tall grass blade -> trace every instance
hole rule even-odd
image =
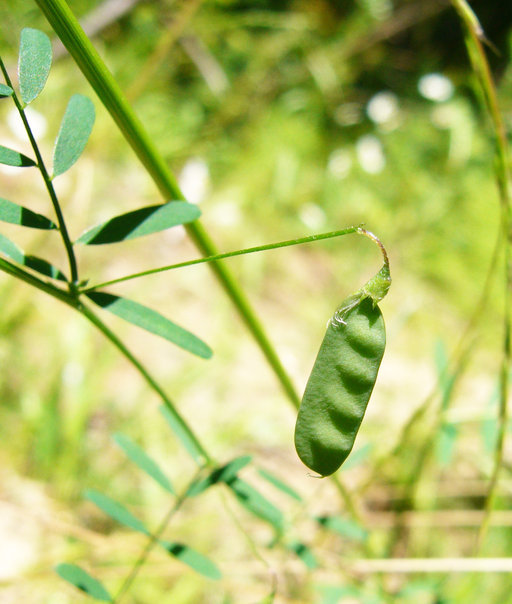
[[[84,570],[78,566],[73,564],[62,563],[56,566],[55,570],[60,577],[91,597],[101,601],[112,602],[112,598],[108,592],[100,582]]]
[[[53,159],[53,176],[55,177],[65,172],[76,162],[82,153],[86,145],[92,130],[95,118],[95,113],[94,106],[91,100],[83,95],[75,94],[71,98],[67,106],[56,141]]]
[[[136,238],[165,230],[172,227],[189,223],[199,218],[201,213],[197,206],[183,201],[172,201],[165,204],[146,207],[120,215],[90,229],[80,236],[76,242],[91,245],[108,244]]]
[[[120,447],[130,460],[134,462],[138,467],[152,478],[166,490],[172,494],[176,494],[172,485],[159,466],[152,458],[148,456],[146,452],[137,445],[128,437],[119,433],[114,435],[113,439],[119,447]]]
[[[41,92],[47,80],[51,66],[52,60],[52,48],[50,40],[47,35],[40,31],[32,28],[24,28],[21,33],[18,67],[20,95],[24,103],[28,104],[34,100]]]
[[[200,357],[206,359],[210,358],[213,353],[209,346],[190,332],[174,323],[157,312],[131,300],[102,292],[92,292],[87,294],[87,297],[100,307],[125,320],[147,331],[159,336]]]

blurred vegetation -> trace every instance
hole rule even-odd
[[[323,567],[317,575],[276,549],[266,551],[267,528],[234,511],[278,576],[278,602],[512,602],[509,574],[357,574],[343,568],[343,560],[364,557],[470,557],[492,459],[496,380],[501,342],[502,283],[491,280],[489,301],[472,330],[473,345],[463,360],[464,378],[451,388],[441,376],[483,292],[498,232],[499,208],[493,173],[494,148],[453,10],[443,1],[362,0],[349,2],[163,0],[136,2],[127,13],[102,27],[93,40],[191,199],[200,202],[205,224],[222,252],[362,223],[381,237],[389,252],[394,284],[383,305],[389,345],[356,449],[363,451],[359,463],[340,474],[359,504],[369,537],[367,542],[315,533],[300,505],[292,516],[296,534],[312,539]],[[179,484],[193,470],[155,411],[157,403],[117,354],[70,311],[2,275],[0,279],[0,357],[4,370],[0,388],[2,546],[1,602],[76,602],[78,597],[50,570],[58,560],[85,560],[98,576],[114,582],[126,575],[142,543],[112,525],[81,497],[87,487],[110,493],[156,524],[166,498],[128,465],[110,438],[119,429],[149,449]],[[314,514],[339,513],[339,499],[328,481],[311,482],[294,454],[292,434],[295,416],[256,348],[206,267],[201,266],[128,283],[118,288],[202,335],[215,351],[215,359],[205,364],[112,320],[112,325],[154,370],[205,443],[222,459],[251,452],[258,464],[293,483]],[[230,264],[259,313],[299,391],[304,386],[327,321],[339,302],[368,278],[379,265],[378,253],[364,238],[347,238],[232,260]],[[77,91],[92,96],[99,115],[85,156],[57,185],[75,238],[89,225],[121,211],[160,201],[156,191],[68,56],[60,56],[44,93],[33,105],[47,127],[39,139],[47,156],[69,96]],[[219,494],[210,493],[186,506],[169,531],[214,558],[226,577],[216,586],[158,554],[152,556],[126,600],[134,602],[261,602],[270,589],[268,569],[256,559]],[[182,233],[169,233],[118,249],[83,249],[80,271],[97,281],[198,255]],[[497,2],[473,2],[491,42],[499,49],[488,51],[499,85],[500,105],[508,130],[512,132],[512,70],[508,64],[512,4]],[[33,1],[4,0],[0,7],[0,52],[14,76],[20,30],[28,25],[52,33]],[[44,212],[48,205],[37,175],[1,170],[0,195]],[[48,235],[21,233],[9,224],[1,229],[31,253],[49,249],[57,266],[65,265],[61,250]],[[511,557],[509,515],[492,529],[483,555]],[[11,104],[0,105],[0,142],[23,150],[23,143],[10,121]],[[397,450],[392,450],[404,425],[431,392],[434,401]],[[497,507],[510,510],[510,456]],[[83,17],[103,2],[69,0],[74,13]],[[272,490],[270,499],[288,505]]]

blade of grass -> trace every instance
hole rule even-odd
[[[122,133],[146,169],[165,199],[184,200],[183,194],[179,188],[175,179],[138,118],[127,101],[118,85],[81,27],[78,21],[64,0],[35,0],[44,15],[96,92],[99,98],[111,115]],[[291,380],[267,335],[260,321],[240,287],[226,267],[218,262],[212,262],[212,269],[252,334],[291,402],[297,409],[300,404],[300,399]],[[188,234],[203,255],[212,256],[216,254],[216,249],[210,237],[198,221],[186,226]]]
[[[487,533],[496,495],[499,475],[503,463],[506,429],[508,414],[508,374],[512,359],[512,311],[511,307],[512,295],[512,226],[511,179],[509,168],[508,144],[505,127],[499,107],[496,89],[483,46],[485,35],[477,17],[465,0],[452,0],[452,4],[459,15],[465,32],[466,44],[473,71],[478,79],[486,108],[490,118],[495,138],[497,160],[495,169],[501,208],[501,225],[505,242],[504,282],[505,286],[503,322],[503,350],[500,368],[500,396],[497,440],[494,459],[494,467],[485,504],[485,516],[478,535],[478,550],[480,552]]]

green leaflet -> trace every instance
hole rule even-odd
[[[159,409],[165,419],[176,436],[181,442],[185,449],[194,460],[200,468],[205,462],[205,457],[201,449],[197,447],[196,443],[184,429],[167,407],[162,405]]]
[[[129,438],[122,434],[119,433],[114,435],[113,439],[126,455],[132,461],[142,470],[152,478],[166,490],[172,494],[176,494],[172,485],[159,466],[152,458],[148,456],[146,452],[137,445]]]
[[[32,159],[16,151],[6,147],[0,145],[0,164],[8,165],[15,167],[29,167],[37,165]]]
[[[291,487],[279,478],[273,474],[264,469],[259,469],[258,472],[264,479],[278,489],[297,501],[302,501],[301,496]]]
[[[303,562],[308,569],[313,569],[318,567],[318,563],[310,547],[302,542],[298,541],[294,541],[287,545],[287,548],[295,553]]]
[[[198,356],[207,359],[211,357],[213,353],[209,346],[192,333],[177,325],[157,312],[131,300],[102,292],[91,292],[86,294],[95,304],[127,321],[161,337]]]
[[[284,520],[282,512],[248,483],[236,476],[227,483],[234,493],[241,504],[249,511],[253,514],[269,523],[275,528],[276,532],[281,533],[284,526]]]
[[[117,216],[105,222],[90,229],[81,235],[77,242],[90,245],[109,244],[132,239],[168,229],[172,227],[189,223],[199,218],[201,213],[197,206],[184,201],[172,201],[165,204],[150,206]]]
[[[56,141],[53,158],[53,164],[54,178],[68,170],[78,159],[83,151],[91,133],[95,118],[95,112],[93,102],[88,98],[79,94],[75,94],[71,98],[67,106]]]
[[[33,228],[51,230],[59,227],[49,219],[42,215],[34,212],[29,209],[2,198],[0,198],[0,220],[10,223]]]
[[[52,48],[50,40],[44,33],[38,30],[29,28],[24,28],[21,33],[18,67],[20,95],[23,101],[28,104],[34,100],[41,92],[47,80],[52,61]]]
[[[0,98],[3,98],[12,96],[14,92],[13,89],[8,86],[4,84],[0,83]]]
[[[88,595],[98,600],[111,602],[112,598],[108,592],[101,583],[90,575],[84,570],[78,566],[73,564],[62,563],[55,567],[55,571],[60,577]]]
[[[214,562],[208,558],[184,544],[176,542],[171,542],[164,540],[159,540],[159,544],[170,554],[178,559],[183,563],[187,565],[203,576],[210,579],[217,580],[222,577],[222,573]]]
[[[252,460],[252,456],[242,456],[231,461],[224,465],[213,470],[207,477],[192,484],[187,493],[187,497],[193,497],[198,495],[210,487],[221,482],[228,483],[235,478],[238,472]]]
[[[150,534],[142,522],[134,516],[123,506],[107,496],[94,490],[87,490],[84,496],[92,502],[106,514],[121,524],[136,531],[149,536]]]
[[[0,252],[15,262],[19,264],[23,265],[44,275],[51,278],[66,281],[65,275],[57,268],[43,259],[31,255],[27,255],[15,244],[6,237],[0,234]]]

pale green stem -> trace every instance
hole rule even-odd
[[[314,235],[301,238],[253,247],[196,259],[139,272],[104,282],[88,287],[82,290],[83,293],[103,288],[115,284],[142,277],[166,271],[209,262],[214,262],[223,259],[265,251],[277,249],[341,236],[348,234],[363,231],[358,227],[349,227],[342,230]]]

